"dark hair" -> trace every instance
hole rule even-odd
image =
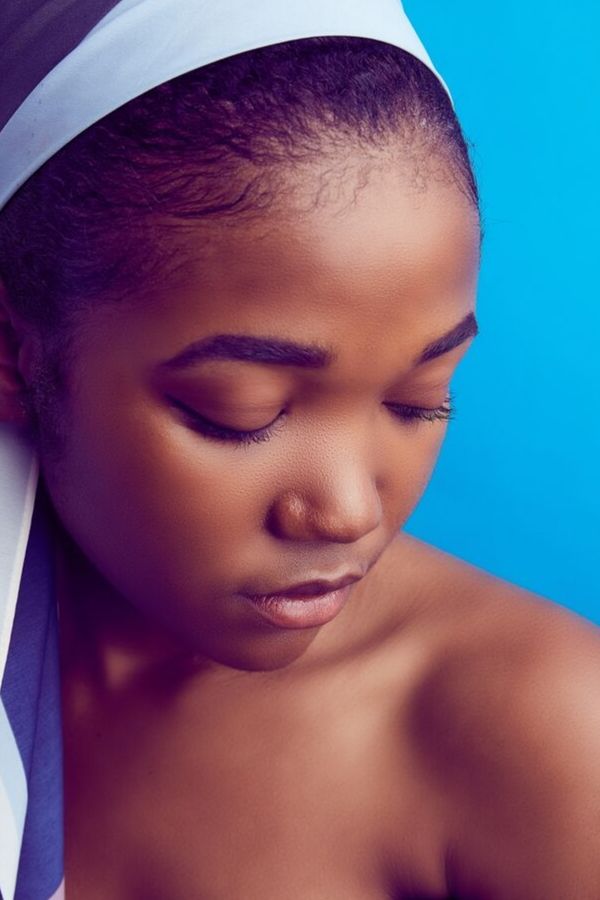
[[[0,270],[13,308],[43,334],[46,357],[45,385],[61,387],[69,335],[77,313],[95,303],[123,300],[135,282],[156,277],[170,263],[160,235],[191,220],[228,219],[258,214],[277,199],[276,174],[338,147],[363,146],[371,151],[396,139],[422,159],[442,155],[459,187],[478,208],[478,194],[465,140],[447,93],[433,73],[412,55],[394,46],[360,37],[320,37],[292,41],[247,52],[187,73],[146,92],[98,121],[66,145],[26,181],[0,214]]]

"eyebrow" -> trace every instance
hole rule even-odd
[[[337,356],[331,347],[318,344],[302,344],[286,340],[243,334],[216,334],[192,343],[175,356],[159,364],[161,368],[178,371],[209,360],[231,360],[273,365],[317,369],[325,368],[336,361]],[[431,342],[423,349],[413,363],[413,368],[445,354],[479,333],[478,323],[473,312],[470,313],[449,331]]]

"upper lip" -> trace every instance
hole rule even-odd
[[[307,597],[318,596],[338,590],[358,580],[363,577],[363,573],[356,574],[350,573],[338,579],[329,581],[322,579],[286,586],[270,592],[253,591],[246,594],[249,597],[275,597],[280,596],[291,597],[295,596],[300,597]]]

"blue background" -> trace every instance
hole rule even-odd
[[[405,0],[406,11],[452,93],[466,136],[474,146],[473,156],[482,196],[486,235],[477,308],[480,332],[453,379],[456,411],[431,482],[405,530],[492,573],[549,598],[600,624],[599,554],[600,368],[598,347],[600,330],[598,257],[600,80],[597,67],[600,6],[594,2],[508,2],[489,6],[471,0]]]

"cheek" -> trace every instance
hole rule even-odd
[[[419,502],[429,482],[441,449],[447,429],[447,424],[437,423],[423,423],[413,432],[409,432],[396,444],[395,461],[392,467],[398,528],[402,526],[410,516]]]
[[[232,466],[232,452],[224,453],[172,421],[132,407],[123,415],[114,414],[93,422],[82,417],[72,432],[60,466],[44,472],[59,517],[77,544],[109,582],[131,599],[152,593],[185,596],[186,590],[203,586],[217,590],[231,582],[236,553],[260,521],[260,501],[264,499],[261,480],[244,466]]]

